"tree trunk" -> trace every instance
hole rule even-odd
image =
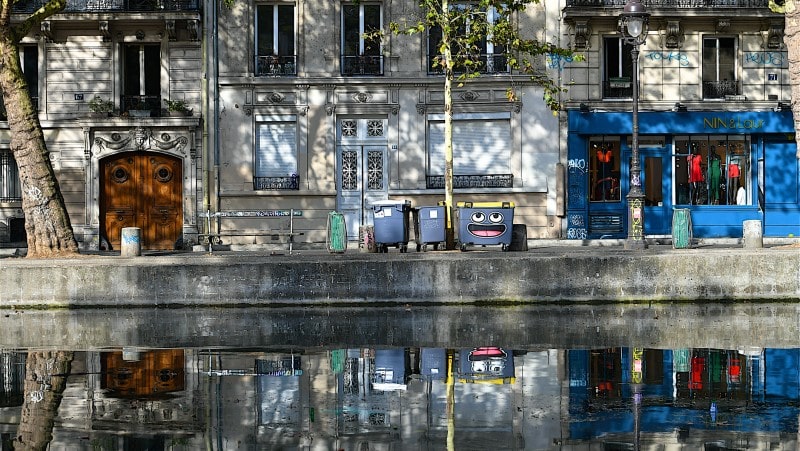
[[[17,41],[8,25],[0,25],[0,82],[11,135],[11,148],[18,166],[22,193],[22,206],[25,217],[25,227],[27,234],[28,258],[43,258],[76,254],[78,248],[63,198],[49,156],[37,112],[34,108],[20,65]]]
[[[66,384],[66,380],[70,372],[73,353],[65,351],[41,351],[28,353],[24,386],[24,402],[22,408],[20,423],[13,445],[15,450],[46,450],[52,438],[53,426]]]
[[[784,5],[785,9],[785,19],[784,42],[787,47],[791,90],[791,106],[794,118],[795,130],[800,130],[800,13],[794,0],[787,0]],[[798,141],[798,149],[796,155],[800,160],[800,141]],[[800,134],[796,133],[795,140],[800,139]]]
[[[442,42],[444,70],[444,155],[445,212],[446,222],[446,249],[451,250],[455,248],[453,214],[454,210],[453,165],[453,110],[452,87],[454,79],[454,63],[451,45],[452,41],[451,36],[452,29],[449,25],[450,19],[450,9],[448,0],[442,0]]]

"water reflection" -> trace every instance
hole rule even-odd
[[[800,306],[793,304],[686,304],[638,305],[545,305],[494,307],[468,306],[449,307],[405,306],[196,309],[111,309],[6,311],[0,318],[0,442],[4,451],[22,442],[32,449],[152,450],[227,449],[413,449],[548,449],[639,449],[666,444],[668,449],[797,449],[800,381],[797,327],[800,322]]]
[[[11,449],[22,432],[48,440],[50,449],[136,450],[253,449],[410,449],[529,449],[646,449],[657,444],[673,449],[797,449],[800,412],[800,348],[754,348],[739,349],[618,347],[557,349],[515,349],[496,342],[474,347],[286,347],[282,349],[182,348],[174,349],[114,348],[63,353],[37,350],[0,352],[0,431],[2,450]]]

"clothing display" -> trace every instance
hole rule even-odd
[[[727,188],[728,204],[734,204],[736,197],[738,194],[740,172],[739,159],[734,157],[727,166]]]
[[[599,191],[597,194],[597,200],[610,200],[614,198],[612,193],[615,184],[612,175],[614,168],[614,162],[613,151],[606,147],[596,149],[597,173],[597,182]]]
[[[701,165],[702,159],[700,155],[696,154],[692,154],[687,156],[687,160],[689,169],[689,182],[692,183],[699,182],[703,181],[703,177]]]
[[[715,153],[712,153],[708,168],[709,193],[711,202],[715,204],[719,202],[719,196],[721,173],[721,164],[719,156]]]

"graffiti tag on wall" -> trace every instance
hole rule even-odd
[[[678,52],[670,52],[668,53],[656,51],[651,51],[646,56],[649,60],[656,61],[677,62],[681,66],[689,66],[689,62],[688,55],[684,53]]]

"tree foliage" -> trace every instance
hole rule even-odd
[[[409,35],[427,33],[431,36],[440,36],[438,44],[439,55],[434,60],[434,70],[441,70],[445,76],[462,83],[470,79],[480,77],[486,63],[482,58],[483,46],[486,42],[493,42],[495,50],[494,55],[501,55],[512,71],[519,71],[544,90],[543,101],[553,111],[561,110],[560,94],[566,90],[544,70],[546,58],[551,56],[570,57],[577,61],[582,60],[572,50],[525,36],[516,20],[532,4],[538,3],[538,0],[520,0],[508,2],[500,0],[481,0],[465,2],[449,2],[445,0],[420,0],[421,17],[415,21],[389,23],[389,30],[394,34]],[[516,94],[508,87],[508,100],[517,101]]]

